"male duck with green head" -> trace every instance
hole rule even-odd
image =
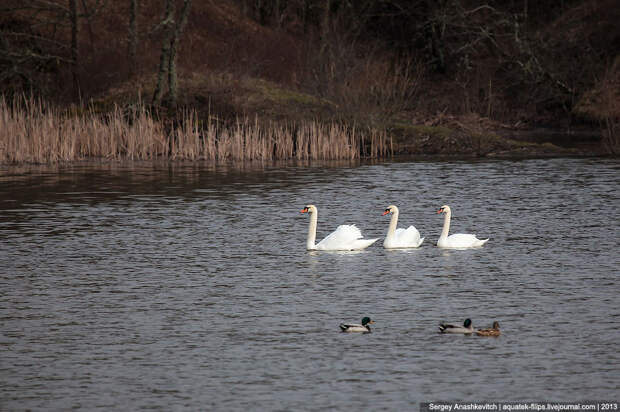
[[[361,322],[361,324],[350,324],[344,323],[340,324],[341,332],[359,332],[366,333],[371,332],[369,324],[376,323],[369,318],[371,317],[364,317]]]
[[[457,324],[447,323],[440,323],[439,328],[440,332],[443,333],[472,334],[474,330],[471,319],[467,318],[464,322],[462,326]]]

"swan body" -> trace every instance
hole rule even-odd
[[[457,324],[445,323],[440,323],[439,327],[440,333],[469,334],[474,333],[474,331],[471,319],[467,318],[464,322],[462,326]]]
[[[315,205],[309,205],[300,211],[300,213],[310,213],[310,220],[306,246],[307,250],[323,250],[340,251],[361,250],[367,248],[379,239],[364,239],[360,230],[354,225],[339,225],[336,230],[327,236],[318,243],[315,243],[316,237],[316,232],[318,217],[318,211]]]
[[[495,320],[492,327],[490,328],[476,330],[476,334],[480,336],[499,336],[501,332],[500,331],[499,323]]]
[[[445,213],[443,229],[441,234],[437,242],[437,246],[443,248],[470,248],[483,246],[489,239],[479,239],[473,234],[465,234],[457,233],[459,234],[448,235],[449,231],[451,216],[451,210],[449,206],[443,205],[436,213]]]
[[[421,238],[418,230],[414,226],[410,226],[406,229],[401,228],[397,228],[397,224],[399,215],[399,210],[395,205],[391,205],[384,211],[383,215],[390,213],[392,214],[386,237],[383,244],[384,248],[390,249],[393,248],[416,248],[420,246],[425,238]]]
[[[368,333],[372,331],[368,325],[375,323],[368,317],[364,317],[361,322],[361,324],[350,324],[344,323],[340,324],[340,328],[342,332],[357,332]]]

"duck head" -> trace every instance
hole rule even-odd
[[[375,322],[370,319],[372,318],[368,317],[364,317],[361,322],[362,322],[362,325],[365,326],[368,324],[374,324]]]

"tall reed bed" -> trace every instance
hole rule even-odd
[[[385,132],[358,128],[341,123],[334,122],[325,124],[317,121],[303,121],[297,124],[262,122],[257,119],[238,119],[233,125],[224,125],[210,117],[202,121],[195,111],[187,111],[182,114],[174,126],[167,127],[144,106],[127,109],[115,108],[109,113],[101,114],[87,108],[80,108],[79,114],[65,112],[34,99],[15,99],[10,102],[0,95],[0,163],[48,163],[95,158],[119,159],[125,158],[142,160],[160,158],[195,160],[229,160],[233,161],[307,159],[313,160],[354,159],[362,157],[383,157],[391,154],[391,146]]]

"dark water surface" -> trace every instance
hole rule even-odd
[[[515,161],[430,161],[351,165],[232,167],[148,163],[0,169],[0,410],[63,410],[74,408],[113,410],[157,409],[162,410],[412,410],[421,402],[444,400],[551,400],[620,399],[620,161],[611,159],[548,159]],[[307,217],[298,211],[309,202],[319,207],[318,240],[343,223],[357,223],[365,236],[382,238],[363,252],[306,252]],[[420,249],[387,251],[381,247],[390,217],[380,215],[390,203],[401,208],[399,228],[414,224],[426,239]],[[453,209],[452,231],[492,238],[481,250],[442,250],[435,247],[444,220],[434,210],[446,203]],[[436,332],[439,321],[461,322],[468,316],[481,328],[499,320],[503,332],[500,338],[442,335]],[[339,334],[339,322],[358,322],[365,315],[376,320],[372,334]]]

